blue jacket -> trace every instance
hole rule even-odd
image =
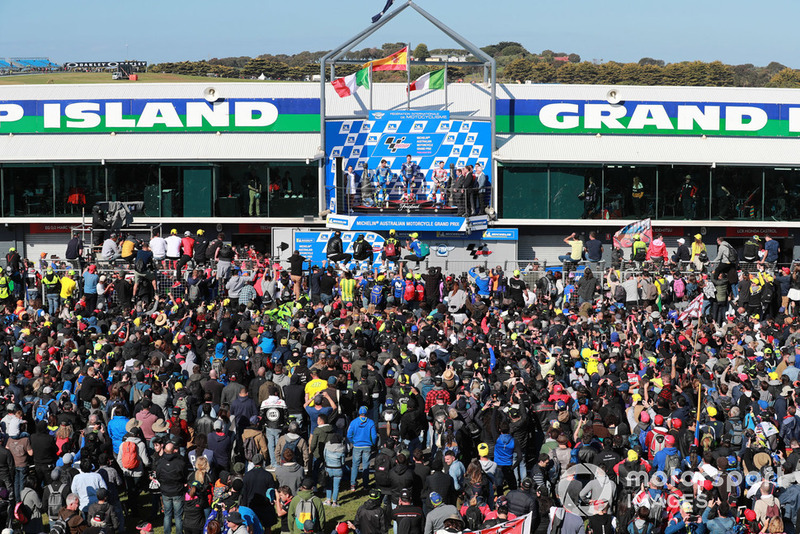
[[[275,348],[275,341],[274,337],[270,336],[271,337],[265,337],[261,340],[259,345],[262,349],[263,353],[266,355],[270,355],[274,352]]]
[[[350,423],[347,434],[347,438],[353,447],[372,447],[377,445],[377,434],[375,422],[365,416],[363,417],[358,417]]]
[[[735,524],[735,520],[730,517],[720,517],[710,520],[708,518],[712,507],[707,507],[703,514],[702,519],[710,534],[724,534],[729,531],[732,530]]]
[[[680,467],[682,460],[682,456],[680,452],[677,448],[673,447],[669,447],[663,449],[655,454],[653,464],[657,471],[664,471],[666,464],[666,456],[678,455],[678,464]],[[671,476],[671,472],[667,474]]]
[[[126,425],[129,420],[127,417],[121,416],[114,416],[108,423],[107,428],[112,441],[113,450],[115,455],[118,453],[124,437],[127,432],[126,429]]]
[[[489,285],[490,287],[490,278],[484,273],[477,273],[476,268],[472,268],[468,272],[473,281],[477,285],[479,295],[487,298],[490,294]]]
[[[513,455],[515,447],[515,439],[509,434],[501,434],[496,441],[494,452],[494,461],[499,466],[510,466],[513,462]]]

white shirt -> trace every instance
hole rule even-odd
[[[166,238],[166,256],[174,258],[179,258],[181,255],[180,251],[181,247],[181,238],[176,235],[171,235]]]
[[[151,239],[149,243],[150,248],[156,260],[162,260],[166,257],[167,245],[165,239],[159,236],[156,236]]]

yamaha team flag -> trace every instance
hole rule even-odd
[[[353,95],[359,86],[369,88],[369,68],[365,68],[355,73],[345,77],[335,79],[331,82],[337,94],[341,97],[345,97]]]
[[[389,10],[392,5],[394,1],[395,0],[387,0],[386,4],[381,12],[372,17],[372,23],[374,23],[378,22],[383,15]]]

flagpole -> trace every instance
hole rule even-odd
[[[370,90],[369,97],[369,110],[371,111],[373,108],[373,68],[372,63],[370,63],[369,70],[369,92]]]
[[[444,90],[445,110],[449,109],[448,108],[449,103],[448,100],[448,88],[447,86],[448,82],[447,78],[448,68],[448,63],[449,62],[445,61],[444,76]]]
[[[411,46],[410,41],[407,46],[407,55],[406,53],[407,63],[406,65],[407,69],[407,109],[410,110],[410,82],[411,84],[410,75],[410,68]]]

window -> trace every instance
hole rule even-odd
[[[3,167],[3,215],[9,217],[54,216],[54,200],[53,167],[49,166],[39,167]]]
[[[87,215],[91,213],[91,208],[96,202],[105,201],[106,190],[105,167],[98,165],[56,165],[55,170],[55,215],[77,217],[82,215],[82,209]]]

